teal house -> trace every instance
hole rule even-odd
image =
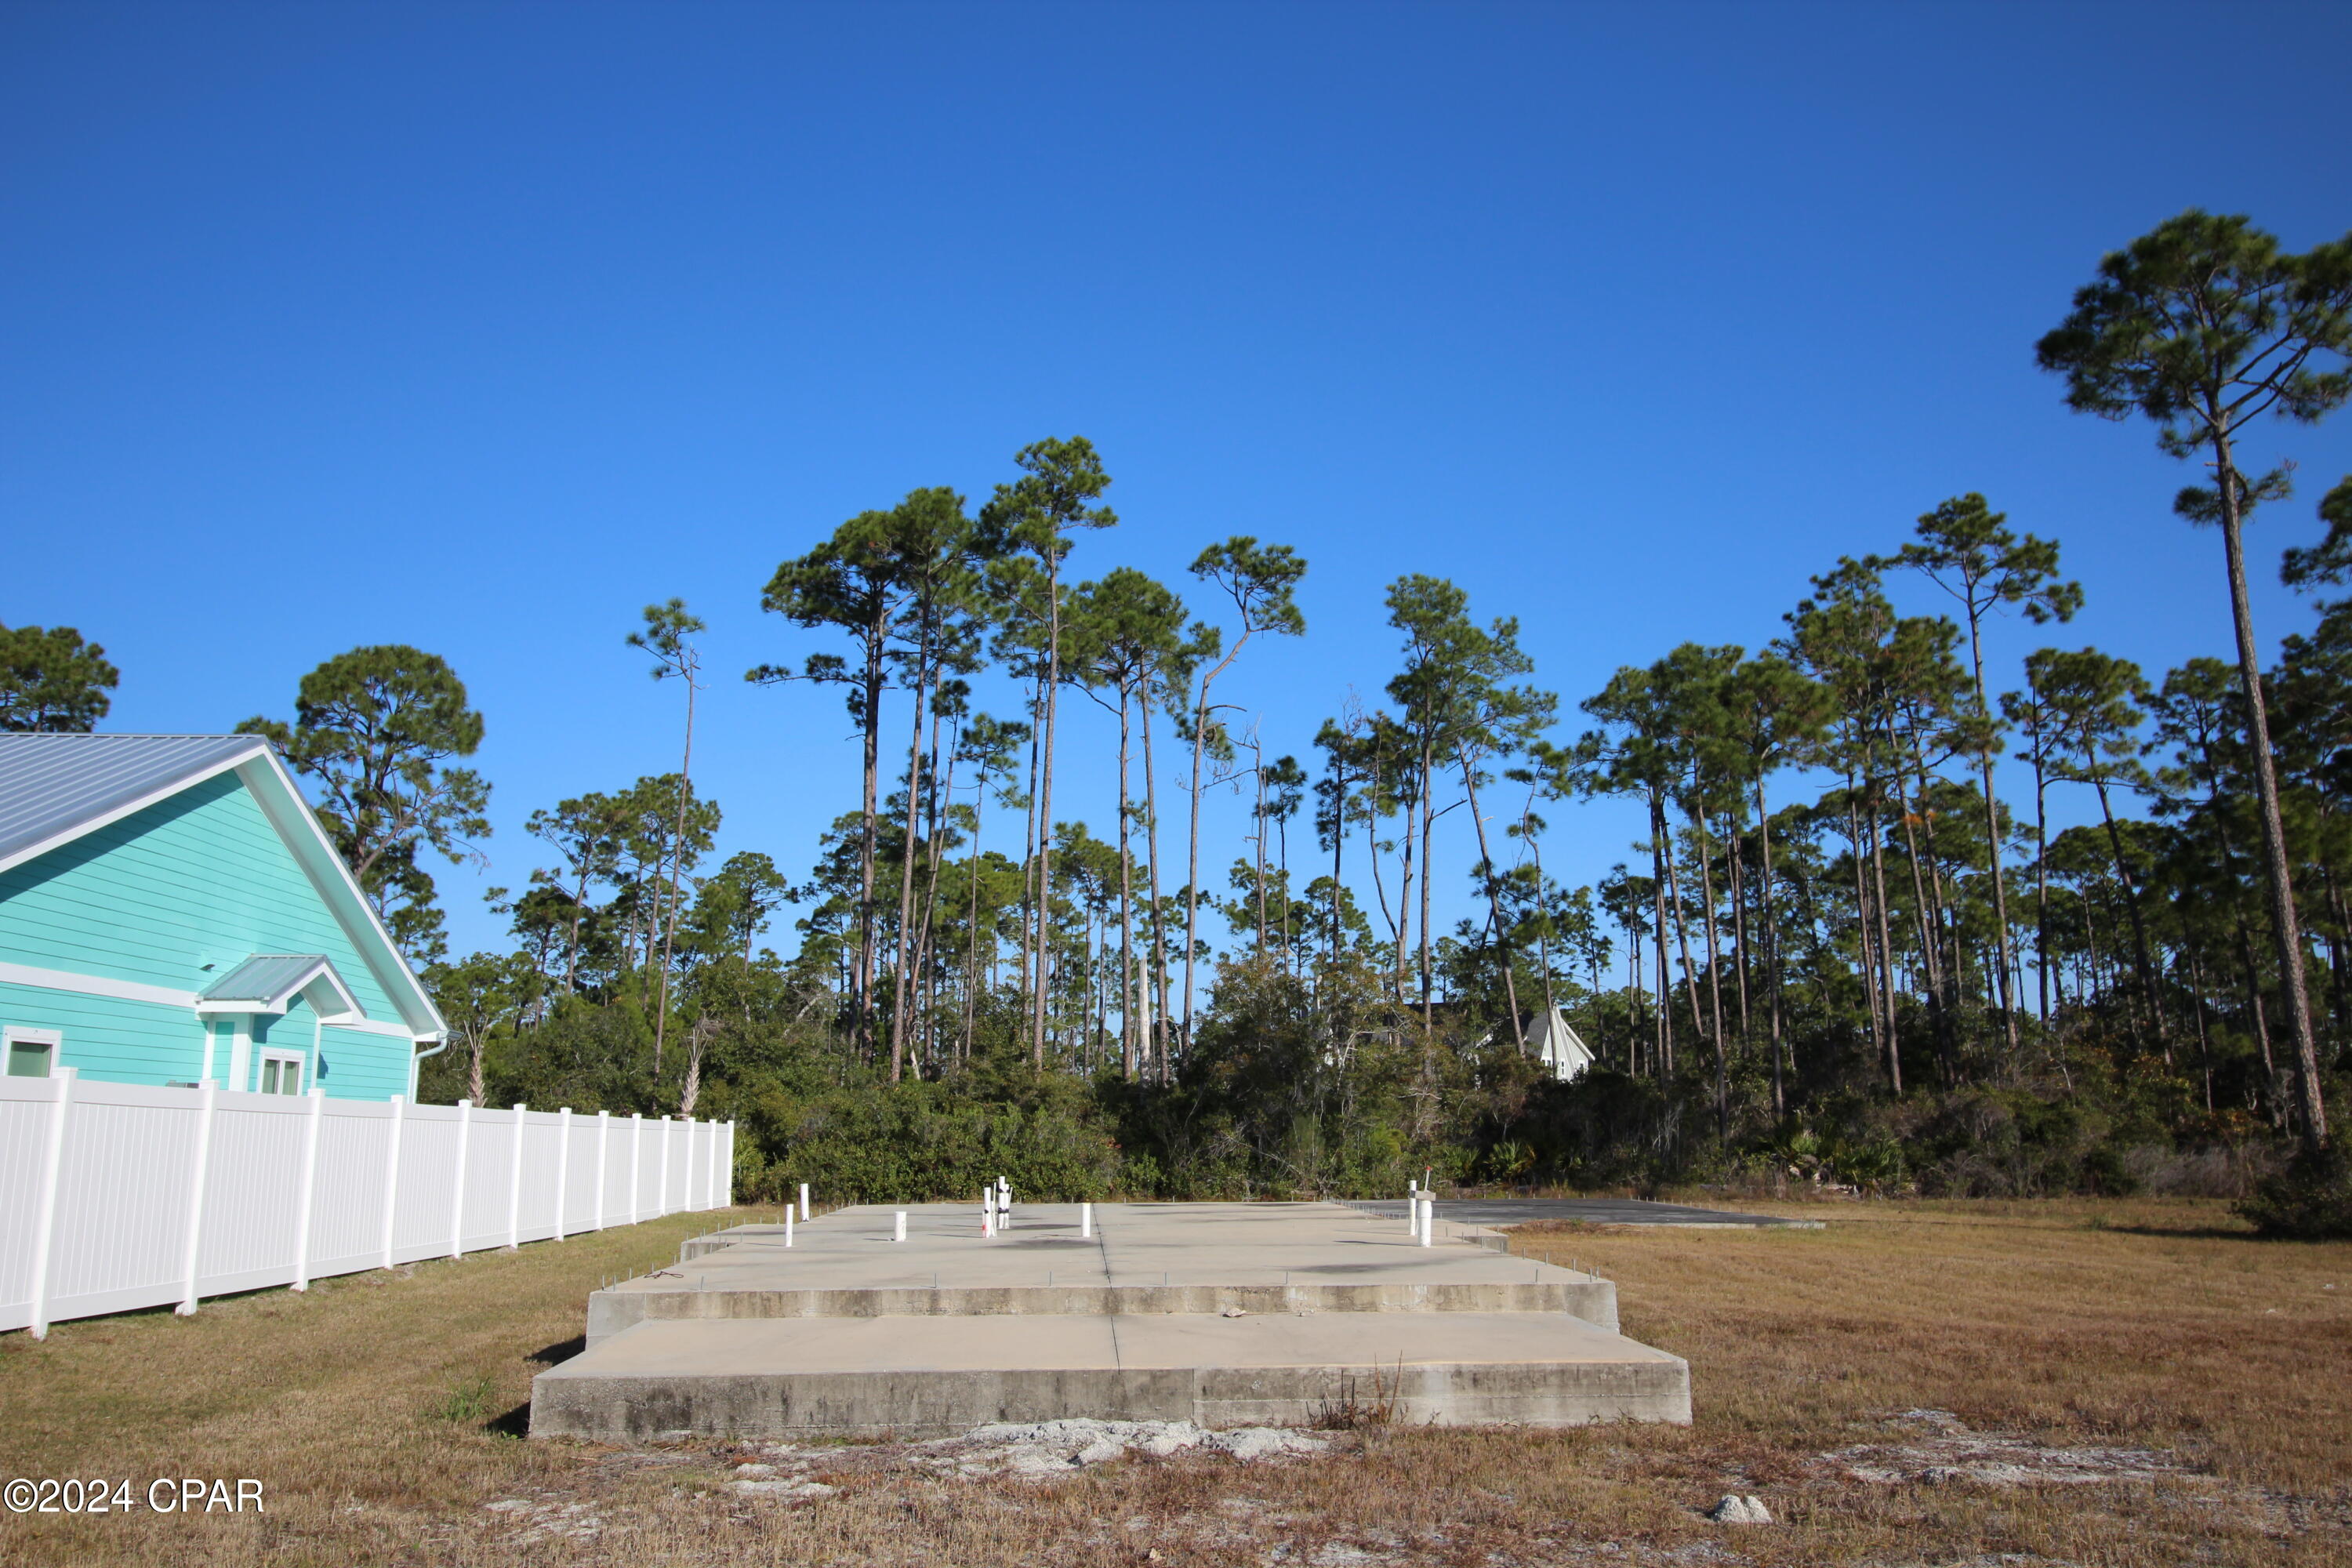
[[[445,1025],[270,745],[257,736],[169,736],[0,733],[0,1044],[8,1075],[42,1076],[68,1066],[82,1078],[155,1086],[215,1084],[222,1089],[379,1100],[415,1094],[416,1063],[446,1039]]]

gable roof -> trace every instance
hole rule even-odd
[[[297,994],[306,995],[324,1021],[340,1022],[363,1016],[359,1005],[329,958],[323,954],[266,954],[251,956],[199,993],[198,1013],[284,1013]]]
[[[415,1038],[443,1038],[447,1031],[436,1007],[318,822],[315,813],[268,740],[255,735],[180,735],[0,733],[0,873],[227,771],[235,771],[401,1015],[401,1020]]]
[[[58,733],[0,733],[0,870],[141,808],[269,749],[260,736],[98,735]]]
[[[1590,1065],[1598,1058],[1566,1019],[1559,1007],[1555,1005],[1547,1010],[1538,1007],[1529,1017],[1526,1034],[1539,1058],[1546,1061],[1580,1067]]]

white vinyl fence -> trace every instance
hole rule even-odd
[[[0,1331],[28,1327],[40,1338],[51,1321],[170,1304],[191,1313],[201,1297],[283,1285],[301,1289],[317,1278],[635,1223],[675,1212],[725,1207],[731,1200],[734,1124],[663,1119],[361,1101],[80,1081],[67,1068],[47,1079],[0,1077]]]

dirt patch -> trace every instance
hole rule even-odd
[[[1951,1412],[1921,1408],[1889,1415],[1883,1424],[1906,1435],[1906,1441],[1857,1445],[1820,1456],[1822,1462],[1857,1480],[1886,1485],[1970,1483],[1990,1486],[2105,1484],[2151,1480],[2159,1476],[2187,1474],[2194,1468],[2170,1451],[2135,1447],[2055,1446],[2014,1434],[1975,1432]]]

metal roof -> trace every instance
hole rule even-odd
[[[259,954],[249,957],[205,987],[199,994],[198,1014],[283,1013],[297,994],[304,995],[325,1021],[345,1021],[365,1016],[330,959],[324,954]]]
[[[0,865],[14,861],[20,855],[163,795],[184,784],[269,747],[266,739],[252,735],[172,735],[0,733]]]
[[[324,954],[269,954],[251,956],[202,990],[200,999],[210,1002],[279,1002],[299,989],[323,968],[331,972],[331,964]]]

